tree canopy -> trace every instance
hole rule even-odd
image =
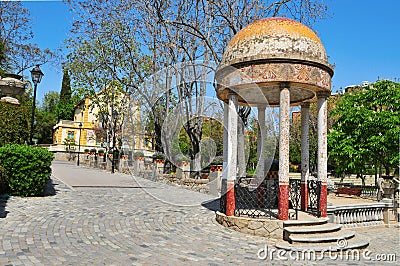
[[[0,1],[0,58],[1,56],[0,66],[4,71],[13,72],[17,74],[22,74],[24,70],[32,67],[37,64],[43,64],[56,58],[55,53],[47,49],[40,49],[37,45],[32,43],[33,35],[31,24],[30,14],[28,10],[24,8],[21,1]]]
[[[208,74],[214,70],[220,61],[225,47],[232,37],[245,26],[253,21],[264,17],[279,16],[291,17],[309,25],[326,14],[327,7],[322,0],[292,0],[272,1],[246,0],[202,1],[184,0],[102,1],[67,1],[76,14],[71,37],[67,42],[71,51],[69,58],[72,79],[80,90],[102,89],[113,80],[117,80],[130,95],[131,99],[142,104],[141,108],[146,108],[155,133],[155,147],[159,151],[166,147],[161,146],[162,139],[169,138],[162,130],[165,118],[169,116],[171,95],[174,94],[182,106],[182,115],[173,122],[181,123],[191,141],[191,159],[198,158],[203,131],[203,119],[192,119],[203,116],[206,109],[205,103],[206,89],[205,81]],[[205,62],[213,61],[213,64],[193,64],[198,60]],[[166,101],[159,101],[160,97]],[[149,74],[154,74],[149,79]],[[161,109],[159,105],[166,107]],[[164,150],[166,154],[171,152]]]
[[[70,82],[70,77],[68,71],[69,70],[65,68],[63,74],[62,85],[61,90],[59,96],[59,100],[56,106],[57,118],[57,120],[73,120],[74,114],[74,105],[72,99],[72,92]]]
[[[385,170],[386,175],[390,174],[399,162],[400,111],[400,83],[396,83],[388,80],[383,80],[367,86],[354,88],[350,91],[342,95],[336,107],[332,112],[331,115],[335,120],[332,131],[328,134],[329,155],[331,160],[335,162],[338,173],[353,173],[360,174],[364,173],[367,166],[382,166]]]

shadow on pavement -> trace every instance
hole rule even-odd
[[[6,194],[1,194],[0,197],[0,218],[6,218],[6,217],[8,213],[8,211],[5,211],[5,209],[9,196]]]
[[[52,196],[56,195],[57,190],[54,188],[59,184],[54,184],[54,183],[53,179],[48,179],[48,180],[45,187],[44,192],[44,196]]]
[[[202,206],[212,211],[219,211],[220,209],[220,199],[218,198],[216,199],[204,202],[201,204]]]

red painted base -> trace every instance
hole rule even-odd
[[[279,193],[278,212],[278,216],[279,220],[288,220],[289,206],[289,185],[287,184],[279,184]]]
[[[320,207],[321,217],[327,217],[327,185],[323,183],[324,184],[321,184],[320,204]]]
[[[234,216],[235,209],[235,205],[236,201],[235,200],[234,185],[234,181],[232,181],[228,180],[227,184],[226,203],[226,215],[229,216]]]
[[[308,187],[307,183],[301,183],[301,210],[303,211],[307,211],[308,203]]]

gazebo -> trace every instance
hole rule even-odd
[[[318,100],[318,171],[317,177],[319,185],[318,196],[320,216],[326,217],[327,213],[327,99],[331,92],[331,79],[333,75],[333,67],[329,62],[323,45],[317,35],[308,27],[296,21],[286,18],[267,18],[256,21],[242,29],[232,38],[223,55],[222,61],[217,70],[216,77],[217,86],[216,90],[218,98],[226,103],[224,107],[224,168],[223,175],[225,212],[226,216],[233,216],[235,212],[235,185],[237,177],[237,147],[238,105],[256,107],[258,115],[260,136],[258,142],[261,142],[266,130],[265,121],[266,107],[279,107],[279,168],[278,219],[287,221],[289,212],[289,142],[290,106],[301,105],[301,166],[302,170],[301,179],[301,209],[306,211],[308,204],[309,154],[309,111],[310,101]],[[266,177],[265,160],[265,146],[259,143],[258,153],[259,163],[257,169],[257,177],[261,180]]]

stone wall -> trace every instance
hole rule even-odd
[[[262,219],[249,218],[245,217],[227,216],[223,213],[217,212],[216,217],[217,222],[226,227],[233,230],[252,235],[262,236],[264,237],[276,239],[283,239],[283,221],[278,220]]]

